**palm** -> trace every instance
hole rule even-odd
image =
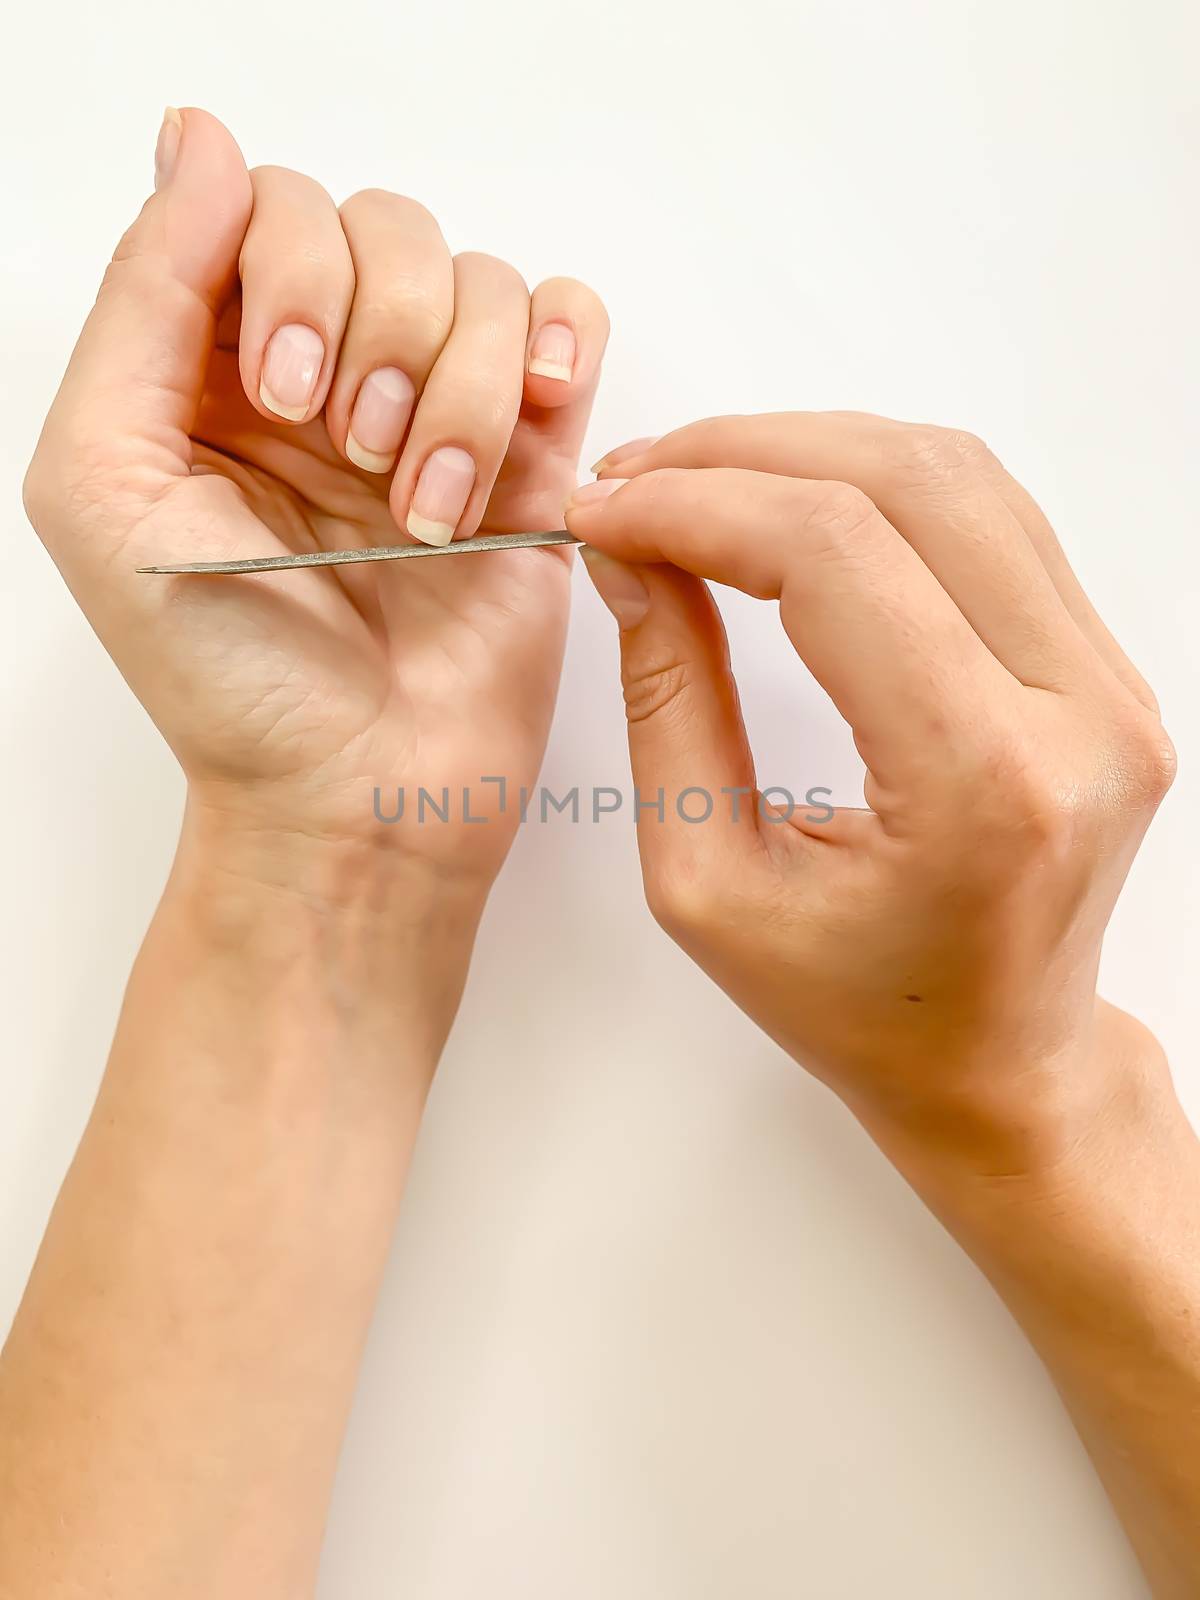
[[[371,789],[404,787],[410,809],[420,785],[438,797],[448,788],[458,813],[463,785],[472,785],[472,809],[478,811],[497,789],[479,789],[482,775],[504,775],[514,787],[534,777],[553,705],[565,628],[570,564],[561,550],[532,550],[244,578],[179,580],[176,647],[186,652],[185,685],[190,702],[188,746],[178,752],[192,774],[320,781],[320,787],[370,817]],[[254,555],[396,543],[400,537],[387,505],[387,480],[357,471],[332,449],[322,418],[298,428],[268,423],[245,400],[232,353],[215,352],[193,442],[190,475],[177,478],[149,517],[163,550],[182,559],[193,549]],[[488,509],[487,532],[561,526],[561,503],[575,480],[575,462],[556,450],[541,413],[526,408]],[[491,829],[423,829],[427,849],[443,839],[459,853],[466,835],[486,850]]]

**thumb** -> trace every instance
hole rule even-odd
[[[118,245],[46,423],[38,453],[47,467],[69,481],[72,463],[86,461],[89,478],[109,482],[109,469],[122,473],[122,488],[153,491],[158,473],[177,475],[190,467],[189,432],[194,424],[219,312],[236,281],[238,257],[253,203],[249,175],[237,144],[221,123],[204,111],[168,109],[160,132],[155,161],[155,191]],[[134,476],[126,482],[123,468],[131,468]]]
[[[669,927],[701,909],[711,894],[711,879],[758,842],[754,769],[730,662],[725,628],[714,600],[704,581],[669,564],[627,565],[587,545],[580,552],[596,590],[618,622],[632,774],[636,792],[638,838],[648,902],[658,919]]]

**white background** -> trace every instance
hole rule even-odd
[[[181,8],[121,1],[25,8],[1,116],[5,141],[2,673],[4,1058],[0,1066],[0,1318],[10,1315],[95,1088],[125,977],[169,860],[182,791],[172,764],[22,522],[18,482],[109,250],[146,192],[162,103],[203,104],[228,121],[249,157],[311,171],[339,198],[372,183],[415,195],[435,209],[453,246],[508,255],[531,280],[562,271],[587,278],[606,296],[616,326],[592,451],[715,411],[852,406],[978,431],[1042,499],[1100,608],[1160,693],[1183,773],[1143,853],[1107,943],[1106,991],[1159,1029],[1194,1115],[1198,1112],[1195,601],[1197,597],[1196,14],[1190,0],[742,0],[732,7],[645,0],[581,7],[541,0]],[[989,1290],[841,1112],[670,948],[642,910],[628,819],[593,827],[528,827],[493,898],[464,1008],[437,1085],[370,1348],[333,1508],[321,1596],[461,1600],[817,1600],[1131,1600],[1145,1589],[1047,1379]],[[858,779],[849,741],[787,649],[767,608],[729,601],[733,646],[765,783],[830,785],[852,800]],[[566,675],[545,774],[549,785],[628,784],[610,619],[580,579]]]

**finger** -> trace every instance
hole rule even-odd
[[[583,550],[584,565],[601,599],[617,619],[632,774],[638,799],[636,823],[650,904],[677,900],[681,887],[704,879],[717,853],[753,849],[757,842],[754,767],[731,670],[725,628],[704,581],[669,564],[629,566],[590,546]]]
[[[666,465],[695,467],[722,465],[803,478],[844,481],[862,490],[916,551],[996,658],[1022,683],[1059,692],[1076,688],[1095,673],[1094,657],[1017,518],[988,482],[964,460],[945,432],[852,413],[783,413],[769,416],[718,418],[692,425],[658,440],[642,453],[603,468],[627,478]]]
[[[1094,607],[1073,570],[1051,524],[1031,494],[1003,466],[993,453],[976,437],[955,432],[950,437],[955,448],[978,470],[1020,523],[1074,621],[1099,656],[1133,695],[1157,715],[1158,703],[1153,691],[1122,649]]]
[[[609,318],[601,300],[591,289],[576,280],[562,277],[545,280],[532,295],[526,362],[525,396],[533,405],[555,409],[567,406],[590,387],[599,369],[609,337]]]
[[[531,329],[526,358],[525,396],[510,444],[487,507],[487,525],[498,530],[549,529],[561,526],[562,501],[577,480],[579,458],[599,383],[601,365],[609,334],[609,319],[603,303],[593,290],[575,280],[558,277],[540,285],[533,295],[530,319]],[[572,329],[576,340],[570,381],[529,372],[530,351],[539,345],[538,332],[548,327]]]
[[[247,397],[260,414],[274,421],[303,422],[316,415],[323,406],[334,371],[354,289],[353,265],[335,206],[325,190],[310,177],[278,167],[259,167],[253,172],[254,208],[241,256],[242,308],[239,353],[241,375]]]
[[[327,408],[327,423],[333,443],[350,461],[365,470],[380,475],[392,471],[419,396],[448,337],[454,316],[454,270],[451,255],[435,218],[416,201],[373,188],[355,195],[342,206],[341,223],[353,260],[356,283],[353,306]]]
[[[762,598],[778,598],[782,621],[795,647],[851,726],[866,764],[883,790],[919,783],[941,764],[968,761],[996,706],[1007,703],[1015,682],[985,649],[933,575],[862,492],[850,486],[730,469],[664,470],[625,481],[611,480],[581,488],[566,506],[569,531],[610,555],[633,564],[665,561]]]
[[[119,483],[124,497],[152,498],[166,480],[186,477],[191,465],[190,433],[198,407],[218,315],[235,282],[237,257],[251,211],[251,185],[241,153],[229,132],[206,112],[191,108],[167,114],[159,141],[155,192],[118,245],[46,423],[26,485],[31,506],[50,505],[72,489],[72,474],[85,463],[94,488]],[[47,542],[55,539],[54,517],[36,519]]]
[[[455,303],[453,328],[424,388],[394,479],[389,500],[395,521],[415,538],[434,545],[446,545],[454,536],[469,537],[477,530],[515,427],[521,398],[529,309],[529,293],[516,270],[499,260],[479,253],[454,258]]]
[[[631,461],[648,453],[651,447],[657,443],[661,435],[645,435],[630,441],[625,444],[610,451],[596,462],[590,469],[595,476],[601,476],[614,473],[614,469],[627,460]],[[711,465],[718,463],[707,463]]]

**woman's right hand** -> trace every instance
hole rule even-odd
[[[664,820],[642,809],[639,836],[647,894],[661,922],[751,1016],[840,1095],[895,1165],[988,1275],[1043,1356],[1161,1600],[1200,1594],[1200,1143],[1176,1099],[1163,1052],[1145,1028],[1095,997],[1103,930],[1145,829],[1173,777],[1174,758],[1152,695],[1088,603],[1040,509],[979,442],[968,435],[850,414],[718,418],[612,454],[567,511],[598,589],[618,618],[634,778],[643,799],[664,788]],[[719,617],[705,577],[778,601],[785,632],[851,727],[867,769],[867,810],[804,810],[783,821],[760,804]],[[740,818],[686,824],[675,807],[684,788],[744,792]]]
[[[660,922],[759,1024],[872,1122],[961,1144],[969,1160],[1030,1160],[1030,1142],[1068,1140],[1111,1088],[1097,1061],[1098,1038],[1119,1023],[1094,997],[1102,932],[1146,825],[1171,781],[1174,760],[1153,697],[1089,605],[1039,508],[979,442],[963,434],[855,414],[715,418],[613,453],[568,504],[567,525],[591,547],[585,554],[595,584],[618,618],[634,780],[642,797],[665,789],[665,821],[643,808],[638,832],[648,901]],[[867,811],[800,806],[788,820],[760,801],[718,613],[703,581],[707,577],[777,602],[788,638],[850,724],[867,768]],[[715,798],[709,821],[683,821],[676,798],[693,787]],[[682,804],[694,819],[706,802],[692,795]]]

